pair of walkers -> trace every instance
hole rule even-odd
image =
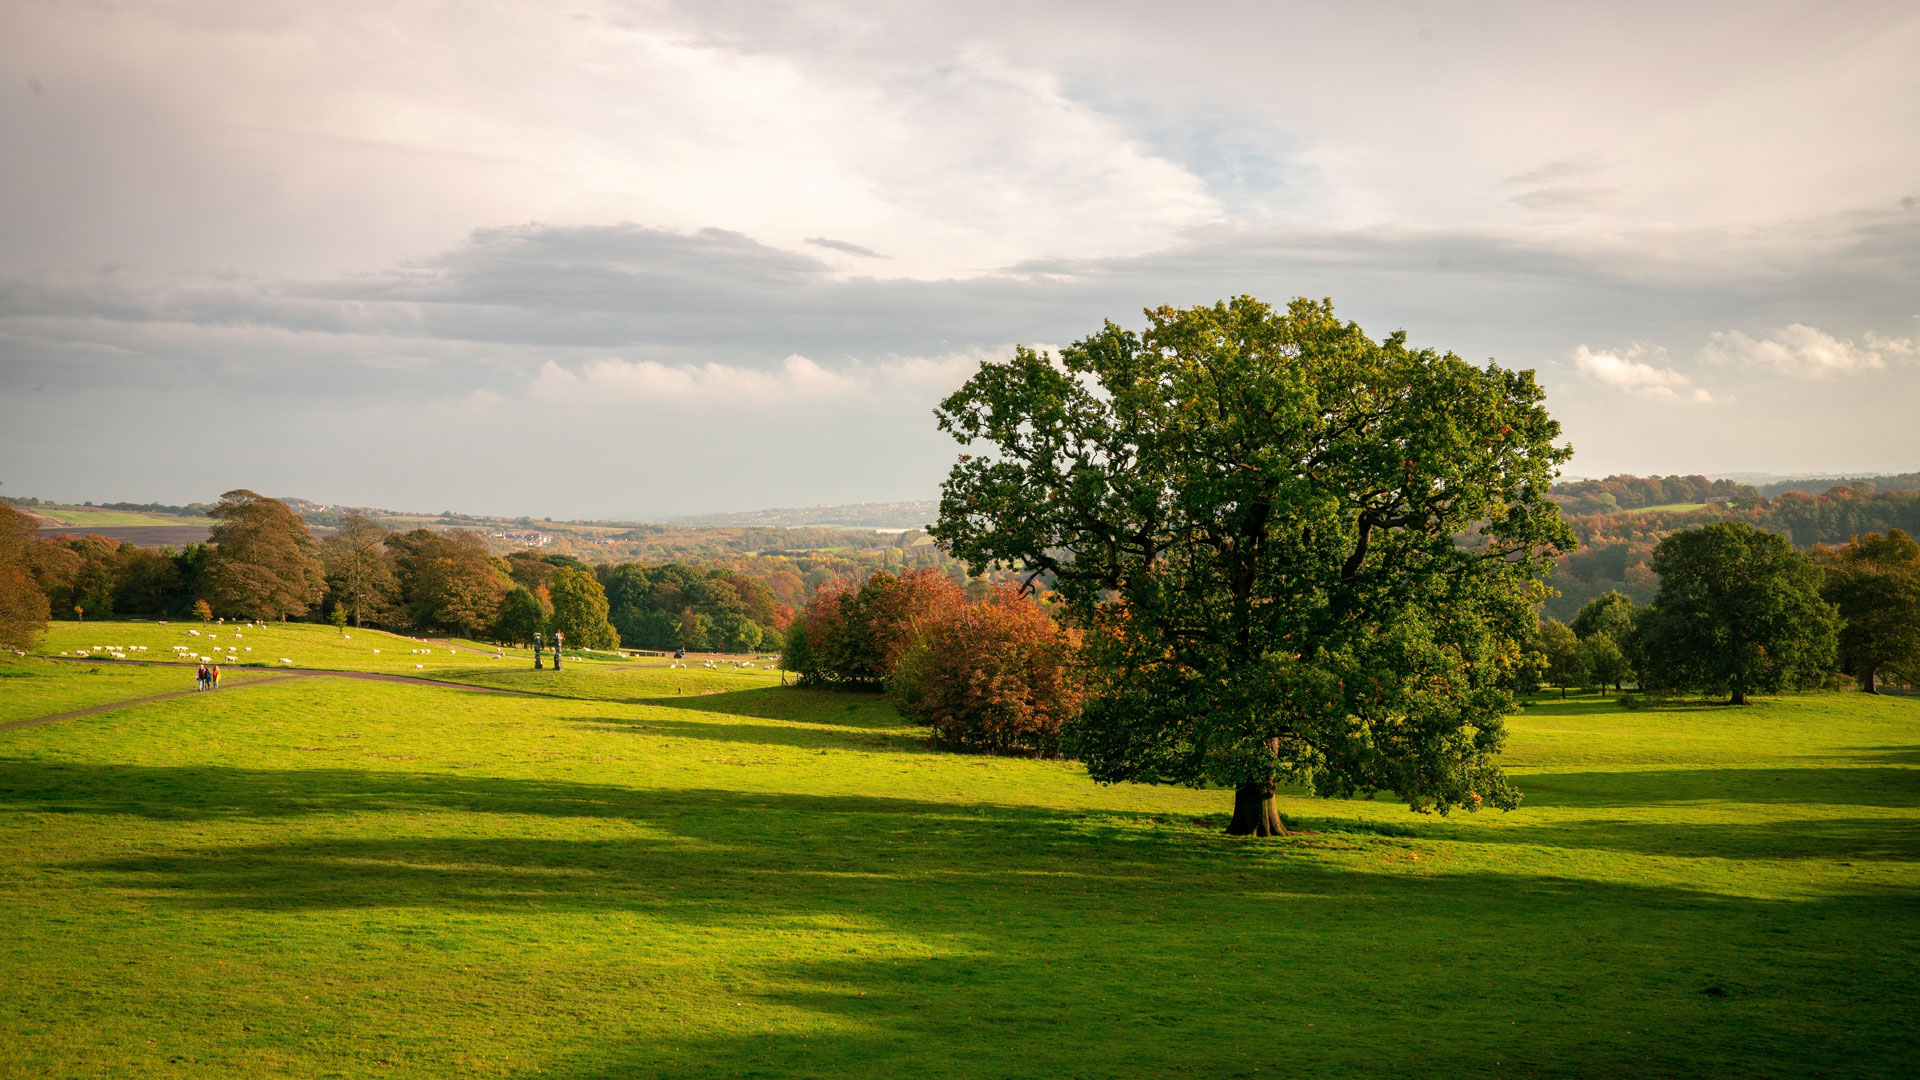
[[[216,665],[201,664],[198,669],[196,678],[198,691],[217,690],[219,686],[220,670]]]

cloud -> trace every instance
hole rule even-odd
[[[1602,183],[1597,179],[1608,170],[1598,154],[1550,161],[1539,167],[1507,177],[1502,186],[1523,188],[1511,197],[1512,202],[1526,209],[1542,211],[1563,210],[1602,210],[1617,204],[1623,190],[1620,186]]]
[[[1706,390],[1692,385],[1691,379],[1669,367],[1643,361],[1642,357],[1663,362],[1666,358],[1665,350],[1636,343],[1623,350],[1595,352],[1583,344],[1574,350],[1575,368],[1588,377],[1625,392],[1650,399],[1703,403],[1715,400]]]
[[[889,257],[863,246],[849,242],[823,237],[809,237],[804,240],[805,243],[867,258],[885,259]]]
[[[1885,338],[1869,332],[1861,346],[1808,325],[1795,323],[1776,329],[1759,340],[1736,330],[1712,332],[1698,356],[1703,362],[1773,370],[1793,378],[1815,380],[1887,368],[1889,362],[1920,360],[1920,348],[1913,338]]]
[[[678,364],[604,357],[571,367],[548,360],[527,386],[528,397],[546,404],[594,408],[657,405],[758,409],[784,407],[816,408],[823,404],[870,406],[883,402],[928,403],[964,382],[983,359],[1006,356],[1012,346],[966,350],[933,357],[892,358],[874,363],[848,363],[830,369],[800,354],[791,354],[772,369],[720,363]]]

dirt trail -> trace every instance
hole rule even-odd
[[[284,667],[267,669],[238,667],[231,669],[261,676],[233,684],[225,689],[237,689],[258,683],[285,681],[287,677],[332,677],[430,686],[481,693],[502,694],[513,696],[544,696],[513,690],[389,673]],[[201,692],[185,690],[116,702],[51,716],[0,724],[0,730],[27,726]],[[39,657],[58,662],[112,665],[171,667],[185,668],[199,666],[193,662],[99,660],[69,657]]]
[[[28,727],[110,711],[202,693],[197,688],[117,701],[41,717],[0,723],[0,731]],[[308,673],[292,674],[273,673],[237,682],[218,691],[204,691],[210,693],[220,693],[243,689],[252,686],[284,682],[310,677]]]

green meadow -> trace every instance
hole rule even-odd
[[[1507,763],[1528,796],[1518,812],[1422,818],[1391,801],[1282,800],[1294,837],[1260,842],[1223,837],[1229,793],[1093,783],[1072,763],[938,753],[877,696],[783,688],[776,672],[578,663],[557,674],[470,654],[372,654],[374,633],[269,626],[257,641],[307,667],[401,671],[520,693],[239,671],[257,681],[0,733],[0,1076],[565,1077],[1910,1076],[1920,1049],[1920,699],[1852,695],[1772,697],[1744,710],[1686,704],[1632,711],[1607,698],[1541,699],[1514,718]],[[0,661],[0,722],[170,692],[188,684],[181,670],[12,658]],[[45,652],[142,643],[164,653],[189,626],[110,623],[55,627]]]
[[[507,648],[460,639],[420,639],[369,629],[347,629],[304,623],[270,623],[260,626],[243,623],[203,623],[197,620],[149,621],[52,622],[36,653],[47,656],[81,656],[166,661],[175,660],[175,646],[185,649],[177,655],[191,664],[207,657],[224,666],[245,665],[381,672],[439,678],[452,671],[491,666],[531,668],[531,650]]]

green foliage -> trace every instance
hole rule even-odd
[[[1570,623],[1571,629],[1582,640],[1596,633],[1607,633],[1617,642],[1630,640],[1635,630],[1637,610],[1631,597],[1617,591],[1610,591],[1585,604]]]
[[[705,569],[673,563],[649,567],[633,562],[598,569],[610,606],[610,620],[629,647],[656,649],[716,647],[727,651],[746,652],[756,649],[767,628],[782,625],[792,612],[763,581],[727,569]],[[698,623],[686,622],[681,616],[690,609],[698,618]]]
[[[343,636],[349,624],[346,607],[339,605],[334,605],[328,620]]]
[[[1728,693],[1735,704],[1744,704],[1751,693],[1817,685],[1834,663],[1837,621],[1833,607],[1821,599],[1822,573],[1808,556],[1794,550],[1784,537],[1737,522],[1721,522],[1675,533],[1662,540],[1652,562],[1661,584],[1653,606],[1640,617],[1638,669],[1643,683],[1656,688]]]
[[[620,642],[618,633],[608,620],[608,600],[600,583],[587,570],[561,565],[556,567],[547,585],[553,607],[549,625],[556,631],[564,633],[568,647],[579,649],[616,649]]]
[[[1593,632],[1580,643],[1585,652],[1592,677],[1602,689],[1610,685],[1616,690],[1622,689],[1623,683],[1634,676],[1629,657],[1612,634],[1603,630]]]
[[[1416,809],[1515,805],[1518,796],[1494,763],[1512,701],[1502,679],[1535,617],[1530,608],[1551,549],[1574,545],[1547,494],[1552,470],[1567,457],[1533,376],[1409,347],[1402,332],[1376,343],[1324,303],[1297,300],[1283,313],[1245,296],[1210,308],[1151,310],[1144,335],[1110,325],[1051,359],[1022,347],[1008,362],[990,362],[936,410],[942,427],[986,455],[961,458],[946,482],[934,536],[975,571],[1008,566],[1051,577],[1087,634],[1087,657],[1098,679],[1074,737],[1095,779],[1226,785],[1259,792],[1299,777],[1325,795],[1391,790]],[[1472,547],[1454,539],[1475,528]]]
[[[1896,529],[1884,534],[1869,534],[1837,549],[1815,551],[1825,570],[1822,596],[1835,606],[1844,622],[1837,641],[1843,665],[1855,675],[1863,690],[1875,693],[1881,676],[1911,685],[1920,682],[1920,546],[1904,532]]]
[[[1559,688],[1563,698],[1567,688],[1586,685],[1592,673],[1592,654],[1585,649],[1573,630],[1557,620],[1548,619],[1541,627],[1536,642],[1546,659],[1544,679],[1547,684]]]
[[[507,595],[501,605],[499,615],[491,634],[495,641],[525,645],[533,644],[537,635],[546,630],[551,609],[539,596],[524,586],[516,586]]]

